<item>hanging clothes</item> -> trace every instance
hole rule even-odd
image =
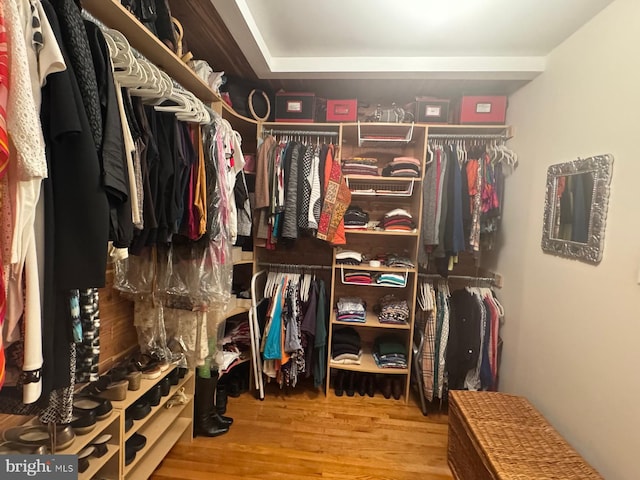
[[[479,252],[482,244],[484,249],[491,249],[498,229],[502,210],[505,172],[509,173],[517,164],[517,156],[503,145],[489,142],[484,144],[474,141],[468,146],[462,141],[439,141],[430,141],[427,149],[430,159],[423,183],[421,240],[422,246],[419,252],[419,263],[426,267],[432,260],[439,274],[446,276],[456,262],[459,254],[466,251]]]
[[[300,275],[269,272],[265,292],[270,301],[264,318],[259,318],[258,323],[264,326],[260,348],[263,362],[263,373],[268,377],[276,380],[281,387],[295,387],[301,378],[308,378],[313,376],[316,387],[321,386],[326,374],[326,343],[328,316],[326,288],[323,280],[316,278],[304,281]]]
[[[421,376],[424,398],[429,401],[446,398],[448,390],[455,389],[482,390],[496,390],[497,383],[499,328],[504,313],[493,291],[487,288],[468,287],[449,292],[448,285],[441,281],[435,287],[425,282],[419,287],[416,326],[423,334],[422,350],[418,352],[420,359],[420,371],[414,373]]]

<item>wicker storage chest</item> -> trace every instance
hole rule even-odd
[[[525,398],[494,392],[450,391],[449,396],[449,429],[448,462],[454,476],[457,480],[545,480],[549,479],[579,480],[602,479],[600,475],[572,448]]]

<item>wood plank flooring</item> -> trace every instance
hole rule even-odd
[[[412,400],[406,406],[402,401],[386,400],[379,393],[374,397],[327,397],[310,389],[295,390],[285,393],[270,387],[264,401],[257,401],[250,392],[229,400],[227,412],[235,421],[230,431],[225,435],[214,438],[196,437],[192,444],[176,445],[152,476],[152,480],[213,480],[256,479],[267,480],[338,479],[377,480],[452,479],[446,460],[447,434],[447,415],[435,413],[425,417]]]

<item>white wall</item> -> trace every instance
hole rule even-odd
[[[583,456],[609,480],[640,479],[640,286],[638,282],[640,267],[640,0],[617,0],[551,53],[546,72],[511,97],[507,121],[517,128],[511,145],[520,157],[520,168],[507,180],[502,243],[498,258],[491,267],[504,275],[505,285],[500,295],[508,314],[502,332],[505,343],[501,369],[501,390],[526,395]],[[544,254],[540,248],[547,167],[552,164],[608,152],[615,156],[603,260],[596,266]]]

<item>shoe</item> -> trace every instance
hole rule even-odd
[[[48,425],[33,425],[29,426],[21,426],[10,428],[4,431],[3,437],[5,441],[28,447],[50,446],[51,442]],[[75,433],[70,425],[56,425],[56,451],[65,449],[71,445],[76,437]]]
[[[379,388],[383,395],[385,399],[387,399],[391,398],[392,392],[391,379],[387,376],[383,376],[380,381],[380,383]]]
[[[78,453],[78,471],[81,473],[85,472],[90,466],[89,457],[95,452],[95,448],[92,446],[88,446]]]
[[[129,465],[135,460],[136,456],[136,451],[125,443],[125,466]]]
[[[345,386],[345,392],[347,396],[352,397],[355,395],[355,372],[350,371],[346,373]]]
[[[161,362],[146,354],[139,354],[130,361],[130,366],[129,368],[140,371],[143,379],[156,379],[160,377],[163,371],[161,367]],[[164,364],[168,367],[168,364]]]
[[[151,405],[143,398],[135,403],[126,410],[126,414],[130,415],[132,420],[140,420],[146,417],[151,411]]]
[[[156,406],[160,404],[161,398],[161,385],[156,383],[143,397],[151,406]]]
[[[393,378],[391,383],[391,387],[392,395],[394,399],[399,400],[402,396],[403,394],[402,381],[400,378]]]
[[[216,374],[207,379],[196,375],[194,406],[194,435],[200,435],[210,437],[215,437],[228,432],[230,426],[224,426],[219,423],[217,418],[214,413],[214,407],[213,402],[215,389],[218,378]]]
[[[215,401],[216,412],[223,416],[226,412],[228,399],[227,394],[226,385],[218,383],[216,390]]]
[[[34,446],[26,446],[10,442],[0,442],[0,455],[18,454],[41,455],[46,455],[49,451],[44,445]]]
[[[147,442],[147,438],[141,434],[135,433],[126,441],[125,447],[130,448],[137,452],[143,449]]]
[[[128,390],[132,391],[136,391],[140,389],[141,384],[142,374],[140,371],[132,371],[134,372],[130,372],[125,376],[129,383],[128,386]]]
[[[127,432],[133,427],[134,421],[130,414],[128,410],[126,411],[125,418],[124,427],[125,433]]]
[[[374,397],[375,391],[375,383],[374,376],[371,374],[367,374],[367,379],[366,392],[369,397]]]
[[[179,373],[179,369],[178,368],[174,368],[165,378],[169,378],[170,385],[174,386],[178,384],[180,379]]]
[[[129,381],[125,379],[119,380],[114,380],[110,375],[103,375],[96,381],[90,383],[81,391],[85,393],[112,401],[121,401],[126,399],[126,395],[129,384]]]
[[[338,370],[334,382],[334,392],[336,396],[341,397],[344,393],[344,385],[345,371],[341,370]]]
[[[168,376],[165,376],[159,383],[161,396],[164,397],[168,395],[170,391],[171,385],[170,380]]]
[[[232,417],[226,416],[221,415],[214,410],[214,412],[212,415],[212,419],[219,425],[223,427],[229,427],[233,424],[233,420],[234,421]]]
[[[96,397],[89,395],[83,395],[82,392],[75,396],[73,402],[73,408],[81,411],[85,411],[89,410],[93,411],[96,417],[96,420],[103,420],[109,417],[113,409],[110,400]]]
[[[239,379],[236,376],[229,381],[228,386],[228,396],[235,398],[239,397],[241,393],[241,388]]]
[[[358,375],[357,382],[358,387],[357,391],[360,396],[365,396],[366,394],[369,375],[370,374],[362,373]]]
[[[107,444],[112,438],[112,434],[103,434],[97,438],[92,441],[90,445],[94,447],[93,455],[98,458],[103,456],[108,452]]]
[[[128,390],[133,391],[138,391],[141,385],[142,374],[130,360],[120,364],[112,368],[107,374],[113,382],[114,381],[128,380]]]
[[[179,372],[179,377],[180,379],[184,378],[188,371],[188,369],[184,367],[179,367],[177,368]]]
[[[70,424],[76,435],[84,435],[90,433],[95,428],[96,422],[96,415],[94,410],[81,410],[74,407],[72,411],[72,416]]]

